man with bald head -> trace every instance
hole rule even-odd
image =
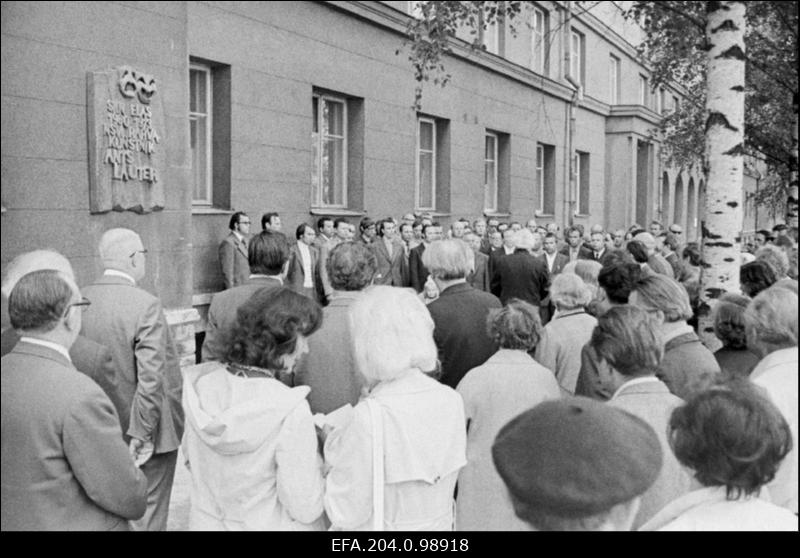
[[[182,378],[176,351],[160,300],[135,285],[145,277],[147,252],[138,234],[128,229],[117,228],[106,231],[101,237],[99,251],[105,271],[102,277],[84,289],[84,295],[93,302],[84,315],[82,333],[89,338],[107,345],[112,352],[116,369],[113,381],[119,387],[121,404],[118,410],[125,440],[129,445],[129,451],[148,479],[148,495],[147,510],[143,518],[131,524],[134,530],[165,530],[171,490],[184,421],[181,403]]]
[[[59,271],[74,282],[75,280],[73,269],[69,261],[61,254],[52,250],[37,250],[20,254],[8,264],[2,283],[2,335],[0,339],[0,356],[5,356],[15,347],[19,340],[19,333],[11,326],[8,314],[8,301],[10,293],[23,276],[34,271],[47,270]],[[119,394],[116,386],[111,380],[114,376],[114,364],[111,353],[106,346],[89,339],[79,334],[69,349],[70,358],[76,369],[93,379],[116,405]]]
[[[22,275],[9,293],[9,320],[21,338],[11,352],[2,358],[2,468],[2,510],[0,526],[4,530],[128,530],[127,520],[142,517],[146,504],[146,478],[137,468],[121,438],[120,424],[113,404],[97,384],[75,369],[68,352],[81,330],[82,312],[91,302],[82,296],[72,277],[61,271],[42,269]]]

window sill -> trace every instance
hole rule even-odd
[[[342,208],[312,207],[309,211],[311,215],[326,216],[357,217],[366,215],[366,211],[360,210],[353,210]]]
[[[231,215],[236,212],[233,210],[224,209],[207,206],[193,206],[191,210],[192,215]]]
[[[495,211],[491,212],[487,211],[484,211],[483,216],[489,218],[510,218],[512,213],[508,212],[499,212]]]

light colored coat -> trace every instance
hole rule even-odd
[[[682,400],[669,392],[668,386],[653,376],[628,382],[619,388],[609,401],[609,404],[637,416],[654,428],[663,452],[663,464],[658,477],[652,486],[643,494],[640,507],[632,527],[635,531],[668,503],[689,492],[692,480],[690,472],[680,464],[670,448],[667,436],[668,425],[673,410],[683,404]]]
[[[545,327],[540,341],[535,352],[535,359],[546,368],[553,371],[560,385],[565,392],[570,395],[574,395],[581,366],[581,351],[583,346],[587,344],[597,323],[596,319],[581,309],[559,312]]]
[[[785,509],[755,497],[727,500],[725,487],[707,487],[689,493],[670,503],[648,522],[638,530],[643,531],[798,531],[798,517]]]
[[[224,288],[228,289],[244,283],[248,278],[250,273],[247,244],[246,238],[241,242],[232,230],[220,244],[218,250],[219,259],[224,282]]]
[[[407,275],[405,249],[402,241],[396,238],[391,241],[392,251],[390,255],[383,237],[377,237],[372,243],[368,245],[376,256],[377,266],[374,283],[382,285],[391,285],[399,287],[405,286],[405,282],[404,277]]]
[[[243,378],[229,373],[223,363],[210,362],[185,368],[184,406],[187,414],[187,428],[181,447],[192,477],[189,530],[321,530],[324,526],[318,520],[322,514],[323,480],[315,428],[306,398],[308,387],[289,388],[277,380],[265,377]]]
[[[782,413],[791,430],[793,444],[791,452],[784,458],[774,480],[768,485],[773,502],[797,514],[798,510],[798,446],[800,442],[798,435],[798,348],[794,347],[773,352],[763,358],[751,373],[750,378],[752,382],[764,388],[772,401]]]
[[[516,516],[508,492],[493,463],[491,452],[491,447],[498,432],[512,418],[544,401],[558,398],[562,395],[552,372],[543,367],[524,351],[501,349],[480,366],[469,371],[458,385],[457,390],[464,400],[465,416],[468,425],[467,440],[467,465],[461,470],[458,480],[458,496],[456,504],[456,530],[474,530],[495,531],[499,530],[528,531],[530,526]]]
[[[385,492],[385,530],[425,530],[430,531],[453,530],[453,495],[459,469],[465,465],[466,434],[464,427],[464,411],[461,397],[451,389],[415,370],[393,381],[379,384],[368,396],[377,403],[382,414],[384,446]],[[330,468],[326,479],[325,508],[334,529],[369,530],[372,526],[373,503],[372,460],[372,423],[366,400],[355,405],[349,424],[333,430],[326,440],[324,449],[325,461]]]
[[[316,246],[312,245],[308,247],[309,251],[312,287],[304,287],[305,277],[302,258],[297,243],[290,248],[288,271],[286,279],[286,286],[298,293],[318,302],[323,301],[323,288],[319,271],[319,265],[320,261],[319,250]]]
[[[117,409],[126,440],[131,436],[153,442],[155,454],[177,450],[182,435],[184,417],[181,402],[182,379],[177,351],[159,299],[122,277],[105,274],[93,284],[81,290],[92,303],[83,313],[81,334],[109,348],[115,365],[115,377],[112,382],[117,386],[118,400],[123,407]]]
[[[9,354],[2,358],[2,466],[0,473],[2,480],[2,530],[128,530],[127,519],[137,519],[145,513],[147,484],[144,474],[136,468],[123,441],[118,416],[110,400],[96,383],[76,370],[67,358],[53,349],[20,340]]]

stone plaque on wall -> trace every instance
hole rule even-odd
[[[91,72],[87,76],[87,110],[88,120],[90,213],[131,210],[140,214],[163,209],[165,204],[164,181],[166,171],[165,128],[163,105],[156,78],[151,75],[128,66],[123,66],[115,69]]]

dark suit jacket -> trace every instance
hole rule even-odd
[[[543,263],[548,272],[551,281],[554,276],[560,273],[569,261],[568,256],[561,253],[557,252],[553,264],[553,269],[551,270],[548,268],[546,254],[544,253],[537,257],[538,260]]]
[[[153,441],[155,454],[173,451],[179,447],[183,430],[184,415],[181,402],[182,380],[178,354],[160,300],[144,290],[137,287],[125,278],[111,275],[105,275],[81,291],[93,303],[84,311],[81,334],[108,347],[114,360],[114,380],[119,392],[119,402],[122,406],[117,409],[127,442],[130,437]]]
[[[368,245],[376,256],[377,264],[377,269],[375,277],[374,284],[385,285],[391,285],[400,287],[405,286],[404,281],[404,267],[406,266],[403,242],[395,238],[392,243],[392,252],[391,257],[388,251],[383,237],[377,237],[374,242]]]
[[[409,268],[410,284],[418,293],[422,292],[429,273],[427,269],[422,262],[422,258],[425,248],[425,244],[423,242],[411,250],[409,257]]]
[[[489,256],[479,251],[473,251],[475,260],[475,270],[468,278],[468,283],[475,288],[482,291],[489,292],[490,288],[489,263]]]
[[[578,259],[594,259],[591,249],[586,245],[582,243],[579,247],[578,255]],[[569,252],[570,248],[568,244],[565,244],[558,252],[566,256],[569,263]]]
[[[281,282],[274,278],[261,276],[250,278],[245,284],[215,294],[209,307],[206,333],[202,348],[202,358],[204,362],[215,360],[220,361],[224,360],[228,349],[227,343],[230,332],[237,319],[237,310],[243,304],[256,292],[264,288],[272,289],[281,287]]]
[[[497,249],[493,249],[489,255],[488,266],[488,272],[490,280],[490,292],[499,298],[500,292],[499,284],[495,285],[493,281],[498,261],[507,256],[504,246]]]
[[[220,243],[218,250],[220,263],[223,276],[225,289],[244,283],[249,276],[250,272],[248,260],[248,253],[246,245],[239,241],[232,230],[229,235]]]
[[[523,249],[519,249],[512,254],[502,258],[498,261],[492,279],[492,290],[498,289],[500,293],[499,299],[504,305],[510,298],[518,298],[539,307],[541,302],[547,295],[549,280],[549,275],[545,264]]]
[[[123,441],[119,418],[112,403],[96,383],[76,370],[64,356],[54,349],[20,341],[1,361],[2,377],[1,411],[2,415],[2,530],[128,530],[127,519],[137,519],[145,513],[147,481],[143,473],[135,466]]]
[[[486,328],[487,315],[491,309],[503,307],[500,302],[494,295],[477,290],[465,283],[453,285],[441,292],[439,298],[429,304],[428,309],[435,323],[434,338],[437,346],[442,369],[441,382],[454,388],[468,371],[482,364],[497,351],[497,345],[488,335]]]
[[[611,257],[611,251],[604,247],[603,251],[599,258],[595,257],[594,251],[590,249],[583,251],[579,255],[579,259],[585,259],[589,260],[598,261],[601,265],[605,266]]]
[[[309,297],[318,302],[322,302],[324,292],[319,271],[320,258],[318,249],[314,246],[309,246],[309,251],[311,262],[312,281],[313,287],[307,288],[303,287],[305,278],[302,260],[296,243],[290,249],[288,272],[286,279],[286,286],[298,293]]]

